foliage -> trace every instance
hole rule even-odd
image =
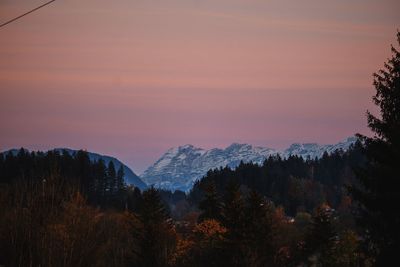
[[[199,207],[202,211],[202,212],[199,217],[199,221],[201,222],[207,219],[212,219],[221,220],[222,212],[221,202],[218,195],[215,184],[212,182],[208,183],[210,184],[205,185],[205,196],[203,200],[199,203]]]
[[[400,200],[400,191],[398,185],[400,167],[400,52],[392,46],[392,57],[384,64],[384,68],[374,75],[374,85],[377,93],[373,98],[374,103],[378,106],[380,113],[379,118],[368,111],[367,115],[369,128],[373,131],[374,137],[360,136],[364,143],[363,151],[367,159],[365,167],[357,170],[357,174],[360,184],[352,187],[352,194],[359,204],[359,224],[365,230],[364,235],[367,245],[367,253],[376,255],[376,266],[387,266],[397,261],[397,252],[400,245],[400,215],[398,207]],[[397,36],[400,45],[400,31]]]
[[[131,262],[135,261],[135,255],[134,251],[137,246],[137,240],[129,237],[133,227],[137,223],[137,219],[130,212],[122,213],[109,212],[105,213],[88,205],[80,193],[70,191],[63,194],[47,182],[42,188],[37,185],[27,185],[21,182],[17,187],[3,187],[2,196],[5,196],[0,203],[0,245],[1,253],[0,262],[6,266],[129,266]]]
[[[196,205],[205,199],[204,190],[209,184],[214,184],[219,194],[223,194],[226,190],[226,184],[235,183],[248,190],[255,190],[267,197],[277,205],[282,205],[288,214],[293,216],[300,211],[306,211],[310,213],[318,206],[326,202],[330,205],[335,208],[339,206],[343,198],[347,196],[347,192],[345,189],[348,185],[354,183],[355,179],[354,175],[351,169],[363,165],[364,161],[364,156],[360,153],[361,147],[361,143],[357,142],[348,152],[336,151],[331,154],[324,154],[321,159],[305,160],[301,157],[291,156],[287,159],[283,159],[278,156],[272,156],[265,160],[264,164],[261,166],[251,163],[242,163],[234,170],[227,167],[208,171],[206,176],[195,184],[189,196],[191,202]]]
[[[138,229],[138,233],[140,245],[139,260],[139,265],[144,267],[159,266],[167,266],[174,252],[176,243],[175,230],[166,210],[156,189],[151,188],[143,192],[141,205],[138,213],[138,217],[141,224],[140,228]]]

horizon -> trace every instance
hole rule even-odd
[[[23,147],[15,147],[3,149],[0,150],[0,153],[9,152],[7,151],[24,149],[30,152],[45,152],[53,150],[63,150],[63,149],[76,151],[81,150],[101,156],[105,156],[117,159],[119,161],[133,171],[136,175],[140,177],[146,170],[152,166],[170,150],[187,146],[191,146],[196,149],[200,149],[204,151],[208,151],[214,149],[219,149],[224,150],[235,144],[242,145],[249,145],[255,148],[264,148],[274,150],[278,153],[283,152],[288,149],[293,145],[297,144],[304,145],[320,145],[318,146],[333,145],[347,141],[352,138],[357,138],[353,135],[342,139],[339,141],[332,143],[304,142],[306,143],[299,142],[295,142],[285,147],[280,149],[269,146],[258,146],[253,144],[247,143],[240,143],[234,142],[229,145],[222,147],[215,147],[205,148],[201,147],[191,144],[185,144],[169,148],[162,153],[149,165],[145,166],[143,170],[139,170],[135,167],[126,162],[117,155],[111,155],[107,154],[97,151],[93,151],[81,148],[61,147],[57,147],[40,150]]]
[[[193,1],[173,0],[162,2],[121,0],[116,3],[102,0],[71,1],[58,1],[0,29],[0,121],[2,128],[0,135],[0,150],[12,147],[27,147],[34,150],[44,150],[57,147],[76,147],[107,155],[115,156],[140,174],[169,148],[188,143],[204,148],[225,147],[232,143],[247,143],[281,149],[293,143],[315,143],[332,144],[356,133],[369,134],[365,111],[377,111],[371,99],[374,94],[371,74],[382,68],[384,62],[390,55],[390,44],[396,44],[395,36],[400,20],[398,13],[400,2],[392,0],[374,0],[349,2],[344,0],[324,3],[314,0],[300,3],[287,1],[245,1],[235,0]],[[0,21],[4,22],[41,4],[41,0],[5,0],[0,3]]]

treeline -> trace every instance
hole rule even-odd
[[[179,244],[178,248],[184,249],[183,266],[359,266],[372,264],[373,259],[364,253],[361,241],[362,237],[356,224],[353,213],[356,208],[348,191],[348,185],[356,183],[353,169],[361,168],[365,163],[365,158],[362,153],[362,144],[358,142],[347,151],[336,151],[331,154],[324,154],[321,159],[306,160],[295,156],[283,159],[278,156],[268,158],[262,166],[250,163],[241,163],[236,169],[224,168],[209,171],[205,177],[196,183],[187,199],[192,205],[199,208],[197,223]]]
[[[17,154],[0,155],[0,252],[0,264],[7,266],[290,266],[320,264],[324,266],[355,266],[358,261],[367,261],[359,249],[359,239],[350,210],[352,201],[344,192],[344,183],[354,178],[346,173],[349,166],[360,161],[359,150],[356,146],[348,152],[338,151],[319,160],[306,160],[296,157],[285,159],[274,157],[267,159],[263,166],[242,163],[236,170],[226,168],[209,172],[207,176],[198,182],[189,196],[182,192],[159,191],[153,188],[143,192],[136,188],[124,185],[122,169],[116,171],[111,161],[106,167],[103,161],[91,161],[84,150],[71,155],[66,152],[29,153],[22,148]],[[330,203],[327,191],[330,187],[335,188],[332,199],[342,200]],[[311,186],[291,188],[298,184]],[[309,201],[310,196],[319,196]]]
[[[42,184],[43,188],[53,177],[57,177],[61,191],[72,189],[81,193],[87,199],[88,203],[94,206],[99,206],[103,208],[108,207],[123,209],[128,202],[132,202],[129,198],[131,194],[128,193],[124,181],[124,173],[122,165],[117,171],[112,160],[106,165],[103,160],[91,161],[87,152],[81,150],[72,154],[67,151],[29,152],[22,148],[19,150],[0,154],[0,184],[7,184],[33,183]],[[138,195],[138,191],[134,193]]]
[[[198,204],[204,195],[203,188],[210,182],[214,183],[219,194],[223,194],[226,188],[226,185],[233,182],[240,185],[243,192],[254,190],[266,197],[277,205],[282,205],[288,215],[295,216],[297,212],[312,212],[315,208],[324,203],[328,204],[334,208],[340,208],[348,204],[349,199],[347,187],[352,184],[356,183],[355,176],[353,170],[363,166],[365,159],[361,151],[361,143],[357,142],[347,151],[338,150],[330,154],[326,153],[319,159],[304,159],[298,156],[291,156],[286,159],[281,158],[279,155],[270,157],[266,159],[262,166],[251,163],[241,163],[235,170],[228,167],[212,170],[210,170],[204,178],[196,182],[190,193],[190,199],[192,203]]]
[[[299,212],[295,218],[288,217],[281,206],[277,206],[255,190],[251,190],[245,195],[236,182],[229,182],[222,196],[218,193],[215,184],[211,181],[205,187],[204,197],[199,206],[201,212],[198,218],[198,222],[186,236],[178,242],[178,251],[181,256],[178,260],[178,266],[359,266],[363,264],[368,264],[369,259],[360,248],[359,236],[355,229],[349,228],[345,219],[327,204],[323,204],[315,208],[312,214],[305,212]]]
[[[175,229],[157,190],[151,189],[142,193],[139,189],[124,185],[122,168],[116,171],[112,162],[106,166],[101,160],[92,162],[85,151],[80,151],[73,155],[51,151],[45,153],[37,152],[29,153],[22,148],[17,154],[7,153],[0,156],[0,266],[168,266],[177,242]]]

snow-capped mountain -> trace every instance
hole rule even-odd
[[[320,158],[325,151],[331,153],[339,149],[346,150],[356,141],[356,137],[350,137],[343,141],[333,145],[321,145],[314,143],[299,144],[297,143],[293,144],[288,148],[282,151],[277,150],[270,148],[254,146],[247,144],[240,144],[234,143],[224,149],[215,148],[208,150],[201,149],[190,145],[186,145],[170,149],[141,175],[141,179],[149,185],[153,185],[156,187],[171,190],[179,190],[186,191],[190,190],[196,180],[204,176],[208,170],[228,166],[233,168],[239,165],[240,161],[261,164],[270,156],[278,154],[283,157],[287,157],[291,155],[297,155],[306,158]]]
[[[124,178],[125,182],[129,185],[133,185],[137,187],[142,190],[146,189],[147,185],[127,166],[117,159],[116,158],[105,155],[101,155],[96,153],[90,152],[88,152],[88,155],[91,161],[97,161],[101,159],[102,159],[107,166],[111,160],[114,164],[116,169],[119,169],[121,165],[123,166],[124,174]],[[75,154],[78,150],[76,150],[65,148],[57,148],[52,150],[61,153],[67,152],[71,155]],[[11,153],[15,155],[19,152],[19,149],[13,149],[2,152],[4,154]],[[24,149],[28,152],[30,150]]]
[[[309,157],[312,159],[316,158],[321,158],[325,151],[329,154],[337,150],[341,150],[346,151],[350,146],[350,145],[355,143],[357,139],[356,137],[350,137],[336,144],[328,145],[320,145],[316,143],[307,143],[303,144],[295,143],[281,153],[282,157],[287,157],[291,155],[295,155],[303,157],[305,159]]]

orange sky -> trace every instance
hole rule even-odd
[[[259,145],[281,148],[293,142],[310,142],[333,143],[357,132],[367,133],[365,111],[372,108],[370,98],[373,93],[372,73],[380,68],[390,55],[390,44],[395,42],[396,29],[400,26],[399,1],[392,0],[280,1],[258,0],[177,0],[169,1],[139,0],[59,0],[42,9],[0,29],[0,150],[23,146],[34,149],[46,149],[54,147],[82,148],[119,157],[139,173],[169,147],[188,143],[206,148],[226,146],[233,142],[244,142]],[[6,21],[44,2],[37,0],[0,0],[0,22]]]

